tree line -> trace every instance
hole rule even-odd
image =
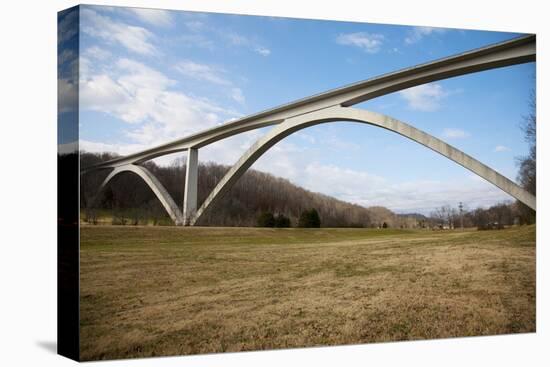
[[[257,226],[263,213],[271,213],[278,226],[293,226],[354,227],[379,227],[384,222],[397,224],[398,218],[393,212],[381,207],[367,208],[339,200],[326,195],[309,191],[293,184],[288,180],[255,170],[248,170],[222,199],[209,209],[198,224],[216,226]],[[96,191],[109,172],[108,170],[90,172],[81,176],[81,207],[85,208],[85,215],[93,221],[99,211],[109,211],[117,224],[169,224],[169,219],[163,208],[146,184],[138,177],[131,172],[122,173],[112,180],[92,209],[91,204]],[[177,204],[182,207],[185,185],[185,159],[176,159],[170,166],[161,166],[151,161],[144,163],[145,167],[153,173],[165,187]],[[200,205],[215,186],[231,167],[213,163],[200,163],[198,170],[198,204]],[[115,154],[80,152],[81,167],[86,167],[107,160],[115,158]],[[314,209],[319,219],[319,226],[314,221],[306,224],[306,213]]]
[[[516,225],[530,224],[534,223],[533,218],[530,213],[525,213],[519,202],[501,202],[487,208],[465,209],[461,212],[459,208],[448,205],[441,206],[433,211],[428,218],[423,219],[423,225],[431,228],[450,229],[475,227],[480,230],[491,229],[502,229],[509,226]]]
[[[323,194],[311,192],[293,184],[288,180],[254,170],[248,170],[228,193],[208,211],[199,224],[214,226],[308,227],[428,228],[456,228],[460,226],[483,229],[513,225],[534,223],[534,212],[520,203],[501,203],[488,208],[467,209],[460,213],[459,209],[446,205],[436,209],[428,216],[417,214],[397,214],[384,207],[364,207],[339,200]],[[164,209],[146,184],[133,173],[122,173],[116,177],[97,200],[95,207],[90,207],[97,189],[110,171],[104,170],[81,175],[81,206],[84,210],[84,219],[93,223],[97,221],[98,212],[105,211],[110,213],[113,224],[149,224],[166,225],[173,224]],[[168,166],[160,166],[153,162],[147,162],[143,165],[155,175],[181,207],[185,188],[185,160],[178,159]],[[200,205],[230,167],[213,163],[199,164],[198,175],[198,201]],[[99,154],[80,152],[81,168],[117,157],[113,154],[105,153]],[[526,185],[533,185],[534,180],[525,178]]]

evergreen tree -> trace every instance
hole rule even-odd
[[[262,212],[259,217],[258,216],[257,223],[258,227],[274,227],[276,223],[275,218],[271,212]]]
[[[313,209],[303,211],[300,216],[299,221],[299,227],[308,228],[320,228],[321,220],[320,222],[320,217],[316,209],[312,208]]]
[[[290,227],[290,219],[286,216],[282,214],[278,214],[275,218],[275,227],[280,228],[286,228]]]

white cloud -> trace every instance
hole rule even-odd
[[[314,144],[317,140],[315,137],[309,134],[308,134],[301,131],[296,133],[293,135],[309,143],[310,144]]]
[[[133,153],[137,151],[147,148],[139,144],[120,144],[110,143],[96,142],[81,139],[79,142],[79,147],[80,151],[95,153],[109,152],[121,155],[125,155]]]
[[[114,153],[118,155],[123,156],[143,150],[151,147],[145,145],[133,143],[112,143],[96,142],[83,139],[79,140],[79,150],[82,151],[92,153],[101,153],[105,152]],[[163,156],[153,159],[154,162],[162,166],[167,166],[173,163],[175,159],[183,153],[176,153]]]
[[[75,51],[71,49],[67,48],[60,48],[58,54],[58,66],[63,66],[77,61],[77,55]]]
[[[60,47],[58,57],[58,110],[60,113],[70,111],[74,111],[78,109],[78,85],[77,83],[78,79],[79,65],[78,61],[79,61],[77,53],[71,49]]]
[[[172,16],[169,11],[157,9],[139,8],[128,8],[127,10],[134,15],[139,19],[144,22],[151,24],[155,26],[166,27],[172,26],[174,22]]]
[[[186,76],[190,77],[194,79],[201,80],[209,82],[216,84],[228,86],[231,85],[231,82],[222,76],[222,70],[211,66],[194,62],[190,60],[183,60],[178,63],[175,67],[176,70]]]
[[[110,57],[111,53],[108,51],[97,46],[93,46],[86,49],[83,54],[87,57],[102,61],[103,61]]]
[[[235,101],[243,105],[246,100],[242,90],[239,88],[234,86],[232,82],[224,77],[224,71],[220,68],[213,67],[208,65],[194,62],[190,60],[185,60],[178,63],[175,67],[177,71],[186,76],[194,79],[209,82],[218,85],[228,87],[229,96]]]
[[[205,49],[212,50],[215,48],[214,42],[210,39],[201,34],[184,34],[179,37],[178,47],[184,46],[185,47],[197,47]]]
[[[193,20],[184,23],[187,28],[192,31],[195,32],[202,31],[205,26],[203,22],[197,20]]]
[[[487,206],[510,199],[508,195],[481,178],[473,180],[470,171],[464,171],[463,179],[436,180],[416,179],[399,182],[361,168],[350,168],[324,162],[326,155],[319,152],[319,144],[325,149],[325,142],[317,138],[309,139],[308,131],[302,130],[293,135],[297,137],[294,144],[292,138],[286,138],[267,151],[251,168],[286,178],[295,184],[314,192],[319,192],[349,202],[364,206],[384,206],[399,212],[420,212],[426,214],[445,204],[455,205],[462,201],[470,207]],[[242,155],[242,151],[224,162],[233,163]],[[318,142],[318,147],[302,143],[303,140],[313,143]],[[449,166],[454,162],[448,161]]]
[[[283,140],[275,145],[254,164],[253,168],[270,173],[278,177],[282,177],[288,179],[292,182],[306,188],[304,180],[305,177],[304,172],[307,160],[307,154],[311,151],[302,146],[296,145],[287,140]]]
[[[220,30],[218,34],[230,44],[234,46],[243,47],[250,49],[255,52],[262,56],[268,56],[271,54],[271,50],[263,45],[260,44],[255,40],[241,34],[236,33],[231,31],[227,32]]]
[[[118,43],[131,51],[139,54],[150,55],[157,51],[152,42],[153,34],[146,29],[138,26],[133,26],[119,22],[114,21],[109,17],[101,15],[90,9],[81,9],[81,27],[83,32],[93,37],[99,38],[108,43]]]
[[[453,128],[445,128],[443,131],[442,136],[443,138],[452,139],[457,139],[466,138],[470,136],[471,135],[467,132],[461,129]]]
[[[442,86],[436,83],[430,83],[403,90],[399,92],[400,96],[404,98],[408,103],[410,109],[424,111],[434,111],[438,109],[440,105],[440,101],[449,95],[449,92],[445,90]]]
[[[214,162],[227,165],[233,165],[249,147],[265,133],[265,129],[260,129],[247,132],[230,137],[201,148],[199,154],[199,158],[201,162]]]
[[[258,53],[263,56],[269,56],[271,54],[271,50],[268,49],[264,47],[258,47],[254,50]]]
[[[199,14],[195,14],[192,18],[183,23],[190,33],[179,36],[183,46],[190,46],[203,48],[212,50],[222,45],[244,48],[252,51],[262,56],[270,56],[271,50],[254,37],[250,37],[236,32],[235,31],[217,26],[210,26],[201,16],[201,20],[193,18]]]
[[[357,32],[355,33],[340,34],[336,39],[336,43],[343,45],[354,46],[359,48],[369,53],[377,53],[380,49],[384,39],[384,36],[380,34],[371,34],[364,32]]]
[[[95,75],[87,79],[81,79],[80,88],[80,102],[81,108],[99,111],[107,112],[114,115],[124,116],[124,120],[128,122],[137,122],[132,119],[129,119],[124,112],[128,107],[131,102],[131,97],[121,84],[114,80],[108,74]]]
[[[237,102],[242,104],[245,102],[245,98],[241,89],[239,88],[232,88],[231,93],[231,98],[235,100]]]
[[[336,152],[340,152],[344,151],[351,152],[357,151],[361,148],[358,144],[345,140],[339,138],[335,136],[330,136],[325,138],[320,141],[322,145],[328,149],[332,150]]]
[[[317,162],[306,165],[304,172],[307,177],[307,185],[316,191],[327,193],[340,197],[347,197],[359,195],[368,187],[370,191],[374,187],[382,188],[387,182],[381,177],[370,174],[364,171],[359,171],[340,167],[333,165],[324,165]],[[318,180],[319,177],[323,177],[323,180]]]
[[[64,17],[58,25],[58,46],[63,44],[78,34],[79,18],[78,19],[79,11],[75,7],[70,10],[63,11]]]
[[[502,145],[498,145],[494,148],[494,152],[500,152],[509,151],[510,149],[509,147]]]
[[[81,109],[86,110],[92,110],[107,113],[136,126],[126,132],[126,136],[133,143],[143,147],[149,147],[170,141],[216,125],[238,115],[236,112],[225,109],[205,99],[193,97],[172,89],[176,82],[170,79],[160,72],[138,62],[128,59],[120,59],[112,69],[104,70],[96,73],[93,69],[81,77],[80,88]]]
[[[227,32],[229,33],[225,33],[225,37],[228,41],[234,45],[239,46],[247,46],[251,44],[252,42],[246,37],[242,35],[232,32]]]
[[[446,29],[442,28],[427,27],[423,26],[418,26],[420,27],[415,27],[409,31],[407,36],[404,41],[407,44],[413,44],[418,42],[426,36],[436,33],[440,34],[446,32]]]
[[[319,146],[304,145],[301,140],[309,141],[306,130],[301,130],[294,135],[299,139],[293,144],[289,137],[278,143],[259,158],[252,168],[286,178],[295,184],[314,192],[319,192],[349,202],[364,206],[384,206],[398,212],[419,212],[428,214],[436,208],[446,204],[455,205],[462,201],[472,208],[480,206],[486,207],[507,200],[511,200],[510,196],[483,179],[465,170],[463,178],[455,178],[439,180],[414,179],[399,182],[361,168],[350,168],[324,162],[326,156],[318,151]],[[325,148],[325,142],[312,138],[312,143],[317,142]],[[229,161],[233,164],[241,153]],[[456,164],[448,161],[449,166]]]
[[[472,208],[480,206],[486,207],[502,201],[512,199],[508,195],[486,181],[482,179],[472,181],[471,175],[465,174],[464,179],[447,181],[418,180],[403,182],[393,182],[384,177],[361,170],[350,169],[328,164],[323,164],[317,161],[309,162],[309,152],[305,149],[290,146],[290,152],[284,141],[271,148],[252,168],[287,178],[292,182],[314,192],[319,192],[349,202],[367,207],[372,206],[383,206],[398,212],[417,212],[428,214],[436,208],[446,204],[456,205],[460,200]]]
[[[77,85],[69,80],[60,78],[58,81],[58,111],[61,112],[73,111],[77,110],[78,106],[78,89]]]

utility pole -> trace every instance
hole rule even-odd
[[[461,230],[463,230],[464,229],[463,224],[463,203],[461,202],[459,202],[459,206],[460,220]]]

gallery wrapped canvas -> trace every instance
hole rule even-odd
[[[535,35],[502,32],[134,8],[81,5],[58,13],[58,352],[77,361],[213,353],[535,332],[536,144]]]

